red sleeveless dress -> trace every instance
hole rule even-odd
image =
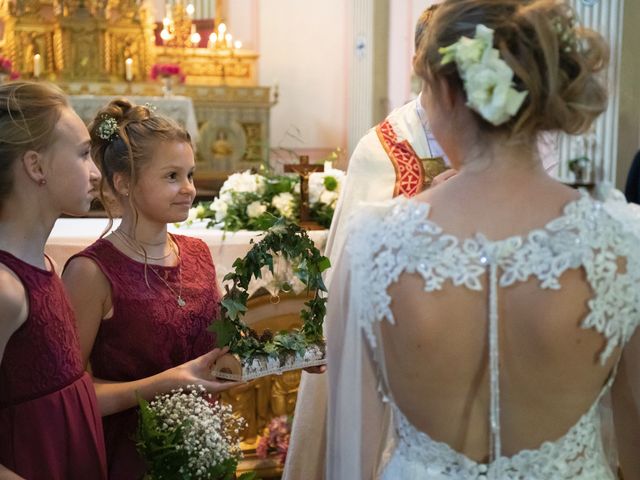
[[[220,295],[218,291],[215,270],[208,247],[200,240],[192,237],[173,235],[181,255],[181,268],[147,265],[148,287],[145,281],[145,266],[122,253],[108,240],[100,239],[77,255],[92,259],[100,268],[110,283],[113,315],[101,322],[90,358],[93,373],[96,378],[112,381],[131,381],[151,376],[195,358],[210,351],[214,344],[214,336],[206,330],[213,319],[218,318]],[[137,452],[134,439],[138,420],[137,409],[130,409],[103,418],[110,479],[119,480],[140,479],[147,469]],[[180,275],[182,279],[181,296],[186,303],[182,308],[177,304],[177,295],[180,291]],[[158,273],[174,291],[169,288],[151,269]]]
[[[58,274],[28,264],[6,252],[0,250],[0,263],[13,271],[23,284],[28,297],[29,311],[27,319],[9,339],[0,366],[0,463],[27,479],[67,480],[106,479],[107,475],[102,425],[93,385],[89,375],[84,372],[75,324],[74,314]]]

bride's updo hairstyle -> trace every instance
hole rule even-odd
[[[458,42],[462,37],[475,38],[477,24],[493,29],[493,46],[500,52],[500,56],[514,72],[513,87],[520,92],[528,92],[517,113],[498,126],[493,125],[474,112],[483,131],[503,131],[513,138],[530,141],[540,131],[557,130],[572,134],[584,133],[596,117],[605,110],[607,101],[606,90],[600,77],[607,64],[608,50],[602,37],[595,31],[581,27],[576,23],[573,11],[565,2],[558,0],[447,0],[438,7],[420,44],[414,64],[415,70],[437,94],[439,79],[444,79],[450,87],[461,91],[468,99],[455,61],[442,64],[443,54],[438,50]]]
[[[125,99],[117,99],[112,101],[98,112],[89,127],[91,138],[91,153],[102,174],[100,189],[101,200],[110,217],[113,200],[109,199],[109,194],[117,194],[114,183],[114,173],[125,174],[130,180],[130,187],[135,185],[140,171],[153,157],[158,147],[164,142],[183,142],[192,145],[189,133],[172,119],[156,114],[150,106],[135,105]],[[133,198],[130,194],[129,201],[132,205]]]

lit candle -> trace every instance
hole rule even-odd
[[[333,168],[333,162],[330,160],[326,160],[324,163],[324,172],[330,172]]]
[[[234,47],[237,51],[238,50],[242,48],[242,42],[240,40],[236,40],[234,43]]]
[[[133,70],[132,68],[133,62],[132,58],[127,58],[125,61],[125,78],[128,82],[132,81],[133,77]]]
[[[225,44],[227,48],[231,48],[232,44],[232,35],[229,33],[228,32],[225,36]]]
[[[217,41],[217,36],[215,32],[214,32],[210,34],[209,38],[209,42],[208,46],[211,48],[215,47],[215,45]]]
[[[39,77],[41,73],[41,55],[39,54],[35,54],[33,58],[33,72],[34,78],[39,78]]]

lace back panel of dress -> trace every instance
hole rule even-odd
[[[490,274],[489,290],[491,397],[489,417],[492,435],[491,450],[495,461],[488,468],[493,477],[506,479],[535,478],[609,478],[608,470],[597,466],[602,454],[596,409],[597,401],[563,437],[553,442],[545,442],[540,449],[523,451],[506,459],[500,455],[499,388],[497,321],[497,298],[500,289],[535,277],[543,289],[560,289],[559,279],[566,270],[582,267],[595,294],[589,302],[590,311],[582,323],[582,328],[593,328],[606,338],[606,347],[600,355],[601,364],[607,360],[615,348],[627,342],[640,322],[640,252],[637,248],[640,236],[640,213],[628,213],[621,199],[614,198],[604,204],[592,200],[584,193],[581,198],[567,205],[562,215],[525,236],[515,236],[499,241],[489,241],[481,234],[462,240],[446,233],[436,224],[428,220],[429,205],[403,199],[395,199],[389,208],[377,208],[364,213],[354,227],[349,247],[354,263],[351,271],[358,275],[353,287],[364,289],[354,297],[370,299],[359,306],[359,321],[372,347],[376,350],[378,340],[373,328],[374,322],[384,319],[394,323],[388,287],[404,273],[419,273],[424,281],[424,291],[439,291],[446,282],[478,291],[482,289],[481,278],[488,270]],[[407,452],[433,465],[446,458],[444,465],[458,465],[468,476],[446,476],[442,478],[474,478],[487,473],[487,468],[454,451],[445,444],[435,442],[413,427],[395,407],[399,437]],[[618,258],[626,258],[626,271],[618,271]],[[597,472],[597,476],[587,476],[587,472]]]

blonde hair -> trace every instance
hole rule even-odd
[[[125,99],[117,99],[112,101],[98,112],[89,127],[91,138],[91,150],[92,156],[102,173],[102,178],[100,186],[100,195],[108,215],[113,218],[105,190],[105,183],[111,192],[115,192],[114,174],[121,173],[128,176],[133,187],[136,183],[141,168],[151,160],[159,144],[163,142],[182,142],[192,145],[190,135],[186,130],[171,119],[157,114],[148,106],[135,105]],[[109,138],[104,138],[104,132],[101,126],[106,119],[113,119],[117,124],[115,131]]]
[[[454,62],[442,66],[439,48],[451,45],[464,36],[474,38],[476,25],[482,24],[494,31],[494,43],[502,58],[514,72],[515,89],[529,93],[515,117],[496,128],[477,116],[479,124],[484,129],[503,129],[512,137],[530,139],[542,131],[557,130],[572,134],[585,133],[592,123],[606,108],[607,94],[599,74],[607,66],[608,50],[602,37],[595,31],[574,25],[574,12],[565,2],[557,0],[447,0],[438,7],[420,44],[414,65],[416,72],[427,82],[436,88],[438,79],[445,79],[451,87],[465,93]]]
[[[13,190],[13,165],[24,153],[31,150],[39,152],[44,150],[55,141],[55,128],[61,116],[62,108],[68,108],[69,104],[66,95],[57,86],[47,83],[21,81],[0,85],[0,206]]]

